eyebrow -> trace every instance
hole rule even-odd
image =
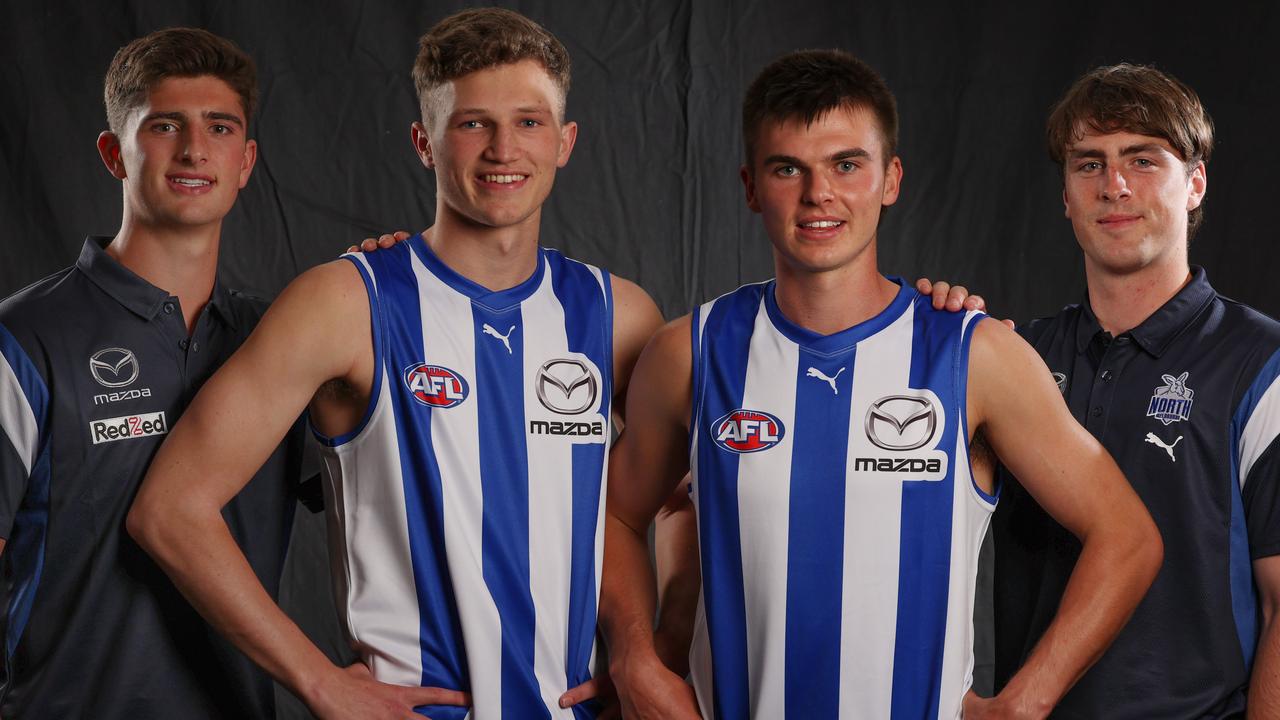
[[[829,156],[828,160],[836,162],[853,158],[871,158],[870,153],[862,148],[852,148],[839,151]],[[784,164],[802,166],[806,164],[798,158],[787,155],[770,155],[763,160],[764,164]]]
[[[1137,154],[1161,152],[1167,152],[1166,148],[1156,143],[1141,143],[1123,147],[1120,151],[1120,157],[1129,156]],[[1105,158],[1106,155],[1104,151],[1097,149],[1084,149],[1080,150],[1072,150],[1068,153],[1068,157],[1074,159],[1082,159],[1087,158],[1094,159]]]
[[[202,117],[206,119],[219,120],[229,122],[243,128],[244,124],[242,119],[236,114],[214,111],[202,112]],[[181,121],[187,121],[187,114],[177,111],[172,111],[168,112],[154,112],[144,116],[141,122],[144,123],[159,119],[165,119]]]

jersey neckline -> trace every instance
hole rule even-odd
[[[837,352],[848,348],[886,328],[902,315],[918,293],[898,276],[887,276],[887,279],[900,286],[896,296],[880,313],[858,324],[828,335],[824,335],[798,325],[785,316],[778,305],[775,295],[776,280],[769,280],[764,293],[765,306],[770,320],[776,330],[792,341],[808,349],[822,353]]]
[[[513,287],[497,291],[491,290],[462,275],[451,268],[433,252],[421,234],[417,234],[406,242],[428,270],[451,288],[483,306],[494,311],[502,311],[517,305],[533,294],[541,283],[545,270],[546,262],[544,249],[538,246],[538,258],[536,268],[528,278]]]

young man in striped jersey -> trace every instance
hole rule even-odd
[[[284,291],[245,346],[214,376],[160,451],[130,516],[130,529],[205,616],[322,718],[405,718],[417,711],[436,719],[594,718],[588,706],[560,707],[563,693],[591,678],[603,537],[603,493],[612,419],[639,351],[661,320],[655,304],[636,285],[538,246],[541,209],[558,169],[568,161],[578,129],[564,118],[570,63],[563,45],[542,27],[511,11],[484,9],[463,12],[437,23],[422,39],[414,75],[423,114],[411,129],[415,150],[437,179],[436,223],[394,248],[332,262],[303,274]],[[229,536],[219,509],[237,493],[296,413],[307,407],[326,452],[333,557],[341,618],[361,661],[346,669],[334,667],[264,593]]]
[[[1014,333],[978,314],[936,312],[927,297],[877,271],[876,232],[882,211],[897,200],[903,168],[895,154],[897,120],[894,99],[877,74],[856,58],[838,51],[806,51],[785,56],[767,67],[749,88],[744,107],[745,164],[742,171],[748,205],[761,215],[774,249],[776,279],[722,296],[658,331],[637,364],[627,424],[612,457],[601,623],[611,644],[611,668],[628,718],[875,718],[1042,717],[1111,641],[1143,594],[1161,561],[1161,541],[1144,509],[1106,452],[1070,416],[1040,359]],[[987,701],[968,692],[972,662],[972,609],[978,547],[997,499],[990,470],[970,467],[969,444],[980,436],[1018,474],[1047,510],[1082,541],[1084,548],[1054,623],[1003,694]],[[643,531],[686,470],[691,473],[703,586],[691,658],[693,691],[659,662],[652,647],[653,585]]]

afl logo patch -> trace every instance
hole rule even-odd
[[[710,428],[712,437],[718,446],[731,452],[742,454],[766,450],[778,444],[785,436],[785,429],[782,423],[777,417],[765,412],[745,409],[738,409],[730,412],[715,421]]]
[[[418,402],[433,408],[449,408],[461,404],[469,395],[469,386],[461,375],[445,367],[425,364],[419,364],[405,369],[404,380],[409,391]]]

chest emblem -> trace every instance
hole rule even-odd
[[[1189,372],[1184,372],[1176,377],[1169,374],[1163,374],[1162,379],[1166,384],[1155,389],[1147,410],[1146,416],[1155,418],[1166,426],[1179,421],[1188,421],[1193,401],[1194,391],[1187,386],[1186,382],[1189,376]]]
[[[785,435],[785,429],[781,420],[767,412],[745,409],[736,409],[716,420],[710,427],[712,437],[718,446],[730,452],[741,454],[763,451],[778,445]]]
[[[1172,462],[1176,462],[1176,458],[1174,452],[1174,448],[1184,437],[1179,435],[1171,444],[1165,444],[1164,441],[1152,432],[1148,432],[1145,437],[1145,441],[1164,449],[1169,456]]]
[[[119,388],[128,386],[139,377],[139,365],[135,354],[129,349],[114,347],[101,350],[93,354],[89,360],[89,368],[93,377],[100,385],[110,388]]]
[[[482,334],[492,337],[501,342],[510,355],[512,353],[512,349],[510,345],[510,337],[516,328],[515,324],[510,327],[505,335],[498,332],[494,327],[487,323],[482,324]]]
[[[892,395],[881,398],[869,406],[865,421],[865,430],[868,440],[877,447],[893,451],[911,451],[922,447],[933,441],[938,425],[938,414],[932,401],[926,397],[907,395]]]
[[[1067,378],[1066,374],[1061,372],[1053,371],[1051,375],[1060,392],[1065,396],[1066,392]]]
[[[404,374],[404,381],[408,389],[418,402],[433,408],[450,408],[461,404],[469,394],[469,387],[465,379],[454,371],[441,366],[419,364],[408,367]]]
[[[815,367],[809,367],[806,373],[806,377],[812,378],[816,378],[828,384],[831,388],[834,394],[838,396],[838,389],[836,385],[836,379],[848,368],[842,367],[836,372],[834,376],[828,376],[819,369]]]
[[[541,365],[535,376],[535,389],[538,400],[546,408],[557,414],[568,415],[581,414],[595,407],[599,390],[599,383],[595,375],[585,362],[574,358],[556,358],[548,361]]]

